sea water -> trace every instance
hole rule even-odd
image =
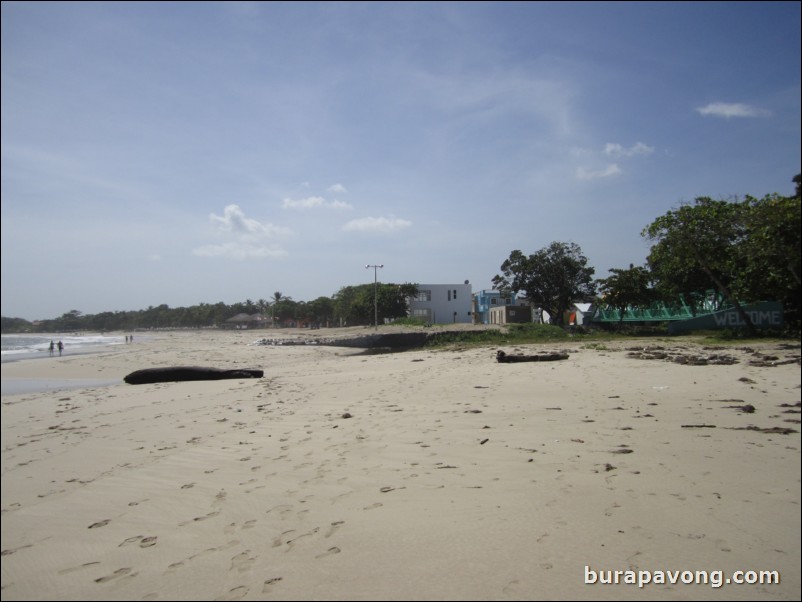
[[[56,345],[60,340],[64,346],[62,356],[91,353],[104,350],[117,345],[125,345],[125,335],[81,334],[22,334],[18,335],[2,335],[2,364],[24,359],[48,358],[51,354],[49,350],[51,341]],[[105,386],[117,383],[115,381],[106,380],[44,379],[7,379],[4,374],[0,382],[0,396],[16,394]],[[58,358],[58,350],[56,346],[52,355]]]
[[[64,344],[63,355],[85,353],[96,351],[100,348],[118,345],[125,345],[125,335],[82,334],[15,334],[13,335],[1,335],[1,352],[2,362],[48,357],[50,354],[49,349],[51,340],[56,346],[59,340]],[[59,349],[55,348],[54,355],[58,354]]]

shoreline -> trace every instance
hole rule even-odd
[[[584,345],[574,342],[503,346],[507,353],[568,352],[565,362],[498,364],[495,346],[364,354],[352,349],[315,345],[257,346],[253,330],[236,333],[167,333],[154,340],[102,353],[3,365],[13,378],[120,379],[120,385],[73,390],[64,396],[46,392],[2,397],[2,599],[122,600],[127,599],[389,599],[608,599],[795,600],[800,590],[800,376],[798,364],[752,365],[755,355],[741,347],[706,353],[732,354],[736,363],[701,366],[637,357],[625,349],[635,341]],[[724,570],[778,570],[783,580],[777,585],[590,585],[583,582],[585,566],[595,570]],[[265,369],[264,379],[125,385],[121,378],[134,370],[171,364]],[[702,352],[700,346],[683,340],[664,344],[687,354]],[[786,357],[800,353],[766,342],[758,351]]]

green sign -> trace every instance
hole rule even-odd
[[[733,307],[728,309],[686,320],[668,323],[668,330],[669,334],[699,330],[705,330],[729,328],[737,328],[746,326],[746,322]],[[775,302],[764,302],[758,304],[743,306],[744,311],[750,318],[754,326],[759,328],[778,327],[783,324],[783,308],[781,303]]]

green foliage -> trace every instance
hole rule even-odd
[[[748,197],[745,202],[745,223],[746,235],[741,245],[740,254],[742,260],[734,288],[737,295],[749,300],[776,300],[782,302],[791,315],[791,321],[799,319],[800,299],[800,263],[802,256],[800,232],[802,228],[801,206],[800,197],[782,197],[775,194],[759,199]]]
[[[12,334],[30,332],[34,331],[33,325],[29,321],[19,318],[2,317],[0,320],[0,328],[3,333],[8,333]]]
[[[642,231],[643,236],[654,242],[648,257],[648,264],[661,292],[667,297],[682,295],[688,296],[692,293],[715,288],[732,300],[729,290],[738,261],[733,255],[733,245],[742,240],[744,235],[741,204],[724,201],[716,201],[706,197],[698,197],[693,205],[686,204],[659,217]]]
[[[621,311],[621,319],[623,323],[624,311],[629,307],[646,307],[656,300],[656,293],[651,286],[652,278],[651,272],[646,267],[635,267],[631,264],[627,270],[614,268],[609,270],[613,275],[605,279],[598,280],[601,294],[605,303]]]
[[[393,320],[389,325],[398,327],[405,326],[422,327],[426,327],[430,325],[424,320],[420,318],[406,317]]]
[[[378,315],[378,323],[384,323],[385,319],[389,320],[407,317],[407,298],[417,293],[417,284],[393,284],[375,283],[343,287],[334,297],[334,314],[337,321],[343,325],[369,325],[374,323],[376,311]]]
[[[562,325],[564,321],[564,315],[574,302],[588,300],[595,294],[595,285],[592,278],[595,270],[587,266],[588,260],[582,253],[581,248],[574,243],[552,242],[550,245],[526,257],[520,250],[514,250],[501,266],[504,275],[496,275],[493,279],[494,286],[500,291],[514,294],[523,291],[530,302],[548,312],[553,322]]]
[[[525,324],[512,324],[500,329],[490,329],[455,331],[448,331],[431,335],[426,343],[426,347],[440,347],[456,345],[498,345],[521,344],[565,341],[570,336],[563,328],[553,325],[527,323]]]
[[[741,311],[741,304],[769,300],[783,302],[787,321],[798,324],[800,309],[800,234],[802,230],[800,215],[800,197],[783,197],[774,193],[761,199],[750,197],[741,202],[716,201],[706,197],[697,198],[694,205],[684,205],[661,216],[643,230],[642,235],[654,242],[648,257],[648,264],[659,289],[665,299],[680,294],[688,298],[693,293],[713,288],[723,294],[736,309]],[[743,313],[742,317],[748,325],[750,321]]]

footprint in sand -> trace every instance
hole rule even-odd
[[[280,577],[274,577],[276,578],[271,578],[264,581],[262,592],[264,595],[270,591],[272,585],[279,582],[284,578]]]
[[[122,547],[128,545],[129,545],[140,542],[143,536],[139,535],[128,538],[128,539],[124,540],[120,545],[119,543],[118,547]]]
[[[121,568],[115,571],[111,574],[95,579],[95,583],[104,583],[130,574],[132,569],[127,567],[125,568]],[[136,576],[137,573],[135,573],[130,576],[132,577]]]
[[[288,545],[287,552],[291,551],[298,540],[302,538],[309,537],[315,534],[319,531],[319,527],[316,527],[311,530],[286,541],[287,547]]]
[[[238,600],[244,597],[250,590],[245,586],[238,586],[230,590],[222,596],[213,599],[216,601],[233,600]]]
[[[331,523],[330,527],[327,531],[323,537],[328,538],[334,534],[339,528],[339,527],[345,523],[345,521],[338,521]]]
[[[266,513],[269,513],[275,510],[279,513],[281,518],[285,518],[289,514],[292,509],[291,505],[284,504],[276,506],[267,510]]]
[[[241,573],[248,571],[255,562],[255,558],[249,556],[250,549],[243,552],[231,558],[231,566],[229,570],[236,570]]]
[[[218,511],[211,512],[203,516],[193,518],[192,520],[179,523],[179,526],[184,526],[190,524],[194,522],[198,522],[206,520],[212,518],[220,513],[219,509]]]
[[[341,552],[341,548],[335,546],[330,548],[325,552],[314,557],[317,559],[321,558],[335,554],[337,554]]]
[[[123,541],[118,547],[122,547],[127,545],[138,544],[142,548],[152,547],[152,546],[156,545],[157,537],[155,536],[144,537],[140,535],[131,537]]]
[[[15,548],[2,550],[1,554],[0,555],[4,556],[13,554],[18,551],[27,548],[33,547],[33,544],[28,544]]]
[[[102,520],[92,524],[92,525],[88,526],[89,529],[97,528],[105,526],[111,522],[111,520],[109,519],[105,519],[103,520]]]
[[[71,573],[76,571],[83,570],[87,568],[92,566],[102,564],[98,561],[86,563],[76,567],[73,567],[61,570],[57,573],[60,575],[63,575]]]
[[[172,563],[168,566],[168,573],[178,569],[182,567],[186,564],[184,561],[180,561]]]

